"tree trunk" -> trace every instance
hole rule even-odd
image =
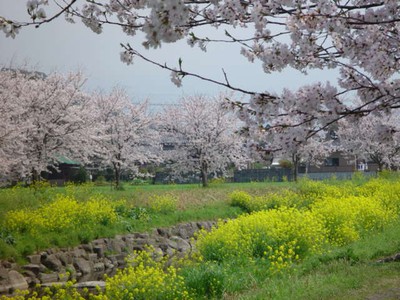
[[[115,189],[120,189],[121,185],[120,187],[120,174],[121,176],[120,168],[118,164],[119,163],[113,163],[114,169],[115,186]]]
[[[299,158],[297,154],[293,154],[292,157],[293,166],[292,171],[293,181],[296,182],[297,182],[298,176],[298,168]]]
[[[32,182],[33,184],[38,181],[40,180],[39,172],[36,169],[32,168]]]
[[[202,164],[201,170],[201,174],[202,186],[204,187],[208,187],[208,170],[207,165],[204,161]]]

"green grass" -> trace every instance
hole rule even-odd
[[[358,241],[344,247],[329,249],[323,254],[311,256],[296,266],[289,272],[273,276],[262,271],[262,265],[256,263],[251,266],[244,267],[240,270],[231,268],[232,272],[228,275],[230,284],[226,286],[224,299],[272,299],[276,300],[297,299],[365,299],[371,296],[388,294],[387,298],[381,299],[398,299],[390,295],[393,288],[397,288],[399,282],[400,262],[378,263],[379,258],[385,257],[400,252],[400,222],[380,232],[369,235]],[[241,278],[238,282],[235,278]]]
[[[19,262],[24,263],[24,257],[31,253],[48,248],[74,246],[97,238],[113,236],[130,232],[151,232],[154,228],[171,226],[178,223],[194,221],[233,218],[243,212],[239,208],[230,206],[228,195],[233,191],[239,189],[255,195],[264,194],[270,191],[288,187],[290,183],[222,183],[212,184],[208,189],[195,184],[177,185],[125,185],[124,190],[116,190],[108,186],[83,185],[79,186],[69,185],[65,187],[51,187],[41,184],[31,188],[19,187],[0,189],[0,221],[8,211],[24,209],[31,211],[51,203],[57,194],[69,195],[82,202],[94,195],[100,194],[113,201],[124,199],[127,207],[142,207],[150,214],[148,219],[134,219],[124,216],[123,220],[112,226],[97,224],[90,230],[71,230],[67,232],[52,232],[47,231],[33,236],[26,233],[10,233],[0,229],[0,259],[12,258]],[[177,200],[176,209],[167,213],[151,211],[151,202],[155,195],[169,195]]]
[[[341,299],[366,299],[375,295],[386,296],[378,299],[395,299],[393,288],[397,288],[399,281],[400,262],[378,263],[378,259],[400,252],[400,221],[379,232],[372,232],[357,241],[342,247],[331,247],[324,249],[323,253],[308,256],[291,268],[280,273],[272,274],[265,260],[259,259],[241,261],[240,257],[230,261],[201,263],[182,268],[182,272],[187,287],[197,292],[197,299]],[[79,201],[84,201],[92,194],[102,194],[113,200],[126,199],[128,207],[145,207],[149,213],[149,220],[129,219],[112,227],[108,226],[99,227],[92,232],[70,232],[64,235],[48,233],[35,239],[21,234],[14,237],[18,242],[13,246],[9,245],[0,237],[0,257],[7,258],[13,257],[23,263],[23,256],[37,250],[52,247],[61,247],[73,245],[99,237],[106,237],[131,231],[150,231],[154,228],[171,226],[178,223],[200,220],[211,220],[233,218],[244,212],[240,208],[231,206],[228,195],[235,190],[241,190],[253,195],[261,195],[281,189],[296,189],[296,183],[249,183],[237,184],[227,183],[211,185],[208,189],[195,185],[153,185],[125,186],[124,190],[116,191],[107,186],[89,186],[58,188],[29,189],[25,188],[0,190],[0,217],[9,210],[25,208],[33,209],[49,202],[58,193],[74,195]],[[155,212],[150,210],[153,195],[170,195],[177,200],[177,210],[165,212]],[[333,181],[332,184],[341,184]]]
[[[40,188],[36,190],[32,188],[25,188],[21,187],[0,189],[0,219],[7,211],[25,208],[35,208],[51,200],[56,194],[72,194],[79,200],[83,201],[93,194],[102,194],[113,200],[123,199],[127,200],[128,204],[136,206],[144,206],[148,205],[149,198],[153,195],[159,195],[168,193],[179,198],[178,209],[183,210],[193,207],[200,207],[217,202],[221,202],[227,201],[229,193],[235,190],[242,190],[254,195],[262,195],[268,192],[285,187],[290,187],[294,183],[267,183],[253,182],[251,183],[226,183],[211,185],[207,189],[195,184],[169,185],[140,185],[138,186],[125,184],[124,190],[116,190],[109,186],[93,186],[89,185],[62,187],[52,187]]]

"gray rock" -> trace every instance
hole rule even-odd
[[[31,255],[27,256],[28,259],[31,264],[40,264],[41,262],[41,255],[37,255],[37,254],[35,255]]]
[[[149,238],[149,234],[147,233],[134,233],[134,237],[136,238],[145,239]]]
[[[61,262],[63,266],[65,266],[69,264],[72,264],[73,260],[71,254],[67,252],[63,251],[56,254],[56,256]]]
[[[41,283],[44,283],[57,282],[59,278],[58,273],[39,273],[38,279],[39,279]]]
[[[134,240],[130,238],[128,239],[126,239],[125,242],[126,246],[126,250],[127,252],[131,252],[133,250],[134,244]]]
[[[96,245],[104,245],[106,241],[104,240],[106,239],[98,239],[94,240],[90,243],[95,246]]]
[[[190,229],[189,226],[191,225],[182,224],[184,225],[179,225],[174,232],[174,235],[178,236],[185,239],[189,238],[190,236],[189,231],[190,233]]]
[[[98,258],[103,258],[104,256],[104,248],[105,248],[104,244],[100,245],[97,245],[93,247],[93,252],[96,253]]]
[[[95,263],[93,267],[94,272],[103,272],[105,269],[105,264],[102,262],[97,262],[99,263]]]
[[[83,244],[81,245],[82,249],[86,251],[87,252],[93,252],[93,246],[90,242],[89,244]]]
[[[30,276],[29,274],[25,274],[29,276],[27,278],[26,276],[26,280],[28,284],[28,285],[30,288],[34,288],[37,284],[40,284],[40,280],[35,276]],[[28,271],[27,271],[25,272],[30,272]]]
[[[92,264],[87,260],[82,257],[77,257],[79,258],[75,258],[73,264],[77,271],[78,272],[82,273],[83,275],[88,274],[92,272]]]
[[[86,288],[90,290],[99,288],[102,290],[104,290],[106,285],[104,281],[88,281],[84,282],[80,282],[73,285],[73,287],[78,288],[76,289],[81,289]]]
[[[36,275],[40,274],[39,273],[44,271],[45,269],[43,265],[33,264],[27,264],[29,265],[25,265],[21,268],[23,268],[23,270],[29,271],[35,274]]]
[[[178,244],[176,240],[173,240],[172,238],[167,241],[167,245],[171,248],[175,249],[176,251],[178,248]],[[177,238],[176,236],[173,237]]]
[[[81,257],[86,258],[87,256],[87,254],[85,250],[79,247],[75,247],[72,251],[72,253],[71,253],[74,258],[79,258]]]
[[[48,268],[53,271],[60,271],[62,267],[62,265],[61,261],[57,258],[55,254],[51,254],[44,258],[42,256],[42,264]]]
[[[104,263],[106,270],[109,269],[114,269],[115,267],[115,266],[109,258],[105,258],[104,261]]]
[[[107,257],[111,263],[112,265],[117,266],[118,266],[118,261],[117,254],[109,254],[111,255],[107,255]]]
[[[24,288],[29,285],[33,286],[40,281],[47,284],[51,284],[64,281],[68,279],[89,280],[102,280],[104,274],[106,273],[111,275],[115,273],[117,268],[126,265],[125,257],[134,250],[141,251],[146,249],[148,245],[154,246],[155,252],[153,255],[155,260],[160,260],[166,255],[171,257],[180,256],[192,251],[195,246],[193,236],[195,232],[202,228],[209,230],[217,223],[214,222],[193,222],[185,224],[180,224],[170,228],[159,228],[154,230],[152,234],[144,233],[134,233],[121,236],[117,236],[113,239],[109,238],[98,239],[87,244],[72,248],[60,249],[50,249],[39,254],[30,255],[28,258],[30,263],[22,267],[22,275],[18,276],[13,272],[15,276],[13,286],[9,281],[9,271],[18,267],[14,262],[0,262],[0,292],[7,293],[11,292],[16,288]],[[400,254],[397,258],[391,256],[391,260],[400,260]],[[49,270],[54,270],[54,273],[48,273]]]
[[[18,272],[14,270],[12,270],[8,272],[9,289],[12,290],[24,290],[28,289],[28,285],[27,281],[23,275]]]
[[[94,263],[97,262],[98,258],[98,257],[97,253],[89,253],[88,255],[88,259],[89,261]]]
[[[170,241],[176,243],[176,248],[173,248],[181,252],[185,252],[191,250],[191,245],[186,240],[181,238],[177,236],[174,236],[170,238]]]
[[[7,269],[0,266],[0,281],[4,279],[7,279],[8,277],[8,271]]]
[[[121,240],[111,240],[109,246],[108,244],[108,249],[111,251],[115,253],[121,253],[123,248],[127,247],[126,246],[125,243]]]

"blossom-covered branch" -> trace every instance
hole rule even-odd
[[[284,90],[280,95],[267,91],[249,91],[238,86],[232,86],[227,79],[229,74],[223,73],[223,80],[208,78],[195,72],[190,72],[181,67],[169,67],[166,63],[153,61],[125,44],[120,59],[129,64],[135,56],[173,72],[170,80],[179,86],[184,77],[192,76],[245,94],[248,98],[246,112],[272,119],[284,111],[288,116],[299,115],[299,124],[318,119],[319,131],[345,117],[357,114],[364,115],[371,112],[384,113],[399,107],[400,95],[399,89],[400,81],[396,76],[400,68],[400,7],[397,0],[299,0],[262,1],[258,0],[177,0],[163,1],[141,0],[137,1],[123,0],[94,1],[90,0],[78,2],[71,0],[63,2],[31,0],[27,2],[30,21],[13,21],[4,16],[0,17],[0,28],[9,36],[15,37],[21,27],[48,23],[63,12],[68,21],[79,19],[94,32],[101,33],[104,26],[118,26],[133,39],[139,39],[146,48],[158,48],[164,43],[171,43],[184,39],[192,46],[207,50],[209,44],[222,42],[228,45],[239,45],[241,49],[239,55],[243,55],[252,63],[259,60],[265,73],[279,72],[288,68],[299,70],[305,74],[312,69],[328,70],[335,69],[340,71],[336,82],[314,82],[295,91]],[[219,37],[201,37],[201,27],[214,27]],[[52,3],[60,12],[47,19],[45,8]],[[357,107],[346,99],[361,99]],[[144,38],[135,34],[139,32],[144,33]]]

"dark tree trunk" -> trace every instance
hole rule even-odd
[[[370,154],[370,156],[371,160],[377,164],[378,168],[378,172],[382,172],[384,169],[385,164],[381,158],[382,157],[378,154]]]
[[[39,172],[36,169],[32,168],[32,182],[33,184],[38,181],[40,180]]]
[[[202,186],[204,187],[208,187],[208,170],[207,163],[203,162],[202,165],[201,170],[201,174]]]
[[[114,169],[115,188],[116,189],[120,189],[121,187],[120,178],[121,174],[120,165],[117,163],[113,163]]]
[[[297,182],[298,178],[298,172],[299,156],[297,154],[293,154],[292,156],[292,160],[293,164],[292,171],[293,181],[296,182]]]

